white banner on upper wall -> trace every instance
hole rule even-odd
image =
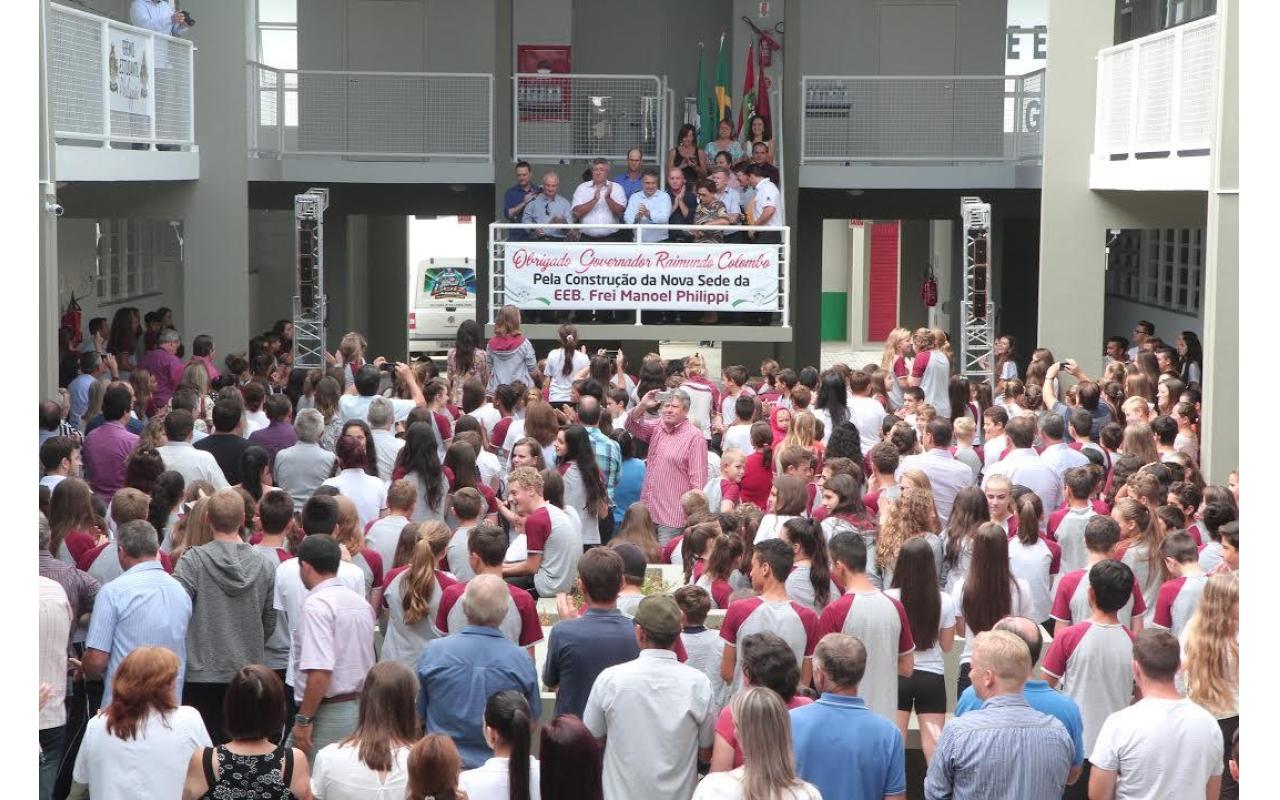
[[[152,38],[135,32],[109,27],[109,49],[106,79],[110,96],[110,110],[150,118],[154,116],[155,100],[155,89],[154,80],[155,58]]]
[[[739,244],[666,244],[514,242],[505,246],[505,301],[522,309],[694,310],[731,312],[778,311],[778,246]]]

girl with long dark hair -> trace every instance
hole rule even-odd
[[[816,401],[809,409],[810,413],[824,424],[824,432],[821,441],[824,446],[827,444],[834,429],[850,419],[848,404],[849,392],[846,382],[839,372],[829,371],[823,374]]]
[[[271,456],[266,449],[256,445],[251,445],[242,452],[239,463],[242,479],[238,486],[243,488],[251,494],[255,501],[260,500],[264,492],[274,488],[271,470]]]
[[[1175,341],[1175,347],[1182,360],[1181,379],[1187,385],[1201,385],[1203,377],[1202,373],[1203,351],[1198,335],[1192,331],[1182,331]]]
[[[1052,584],[1054,575],[1058,574],[1061,557],[1061,549],[1057,543],[1040,534],[1043,512],[1042,500],[1033,492],[1026,492],[1014,502],[1018,522],[1016,536],[1009,540],[1010,568],[1013,575],[1026,581],[1031,591],[1032,609],[1029,618],[1043,624],[1047,629],[1051,629]]]
[[[565,503],[577,509],[580,521],[583,546],[600,544],[599,518],[608,508],[608,498],[586,427],[579,425],[572,425],[558,433],[555,441],[558,469],[565,485]]]
[[[505,690],[494,694],[488,699],[484,712],[483,736],[495,754],[483,766],[462,772],[458,786],[467,793],[469,800],[537,800],[541,797],[539,765],[537,759],[530,756],[533,719],[528,702],[519,691]]]
[[[1133,571],[1144,598],[1158,596],[1160,588],[1170,577],[1161,551],[1164,538],[1162,523],[1152,514],[1147,506],[1132,497],[1117,499],[1110,514],[1120,527],[1121,539],[1114,552],[1114,557],[1129,566]],[[1144,622],[1149,623],[1154,617],[1155,603],[1150,603],[1148,612],[1144,617]]]
[[[477,378],[483,386],[488,384],[488,369],[484,352],[482,348],[483,330],[479,323],[473,319],[467,319],[460,324],[455,335],[455,345],[446,353],[446,375],[450,389],[449,394],[450,402],[456,406],[461,404],[463,384],[470,378]]]
[[[551,351],[546,358],[546,373],[550,380],[548,399],[553,408],[560,409],[572,400],[572,384],[576,373],[590,366],[590,360],[583,349],[579,349],[581,345],[577,327],[571,323],[560,324],[558,332],[560,347]]]
[[[957,696],[972,684],[969,677],[971,664],[973,639],[979,633],[991,630],[998,621],[1007,616],[1028,616],[1032,609],[1030,588],[1025,580],[1015,577],[1010,570],[1007,533],[998,524],[987,522],[979,527],[973,539],[973,553],[969,571],[956,597],[963,625],[957,620],[957,631],[964,630],[965,645],[957,685]]]
[[[339,437],[350,435],[361,441],[365,454],[364,470],[366,474],[377,477],[377,459],[375,443],[372,436],[372,432],[367,422],[362,419],[349,419],[342,424]]]
[[[398,455],[393,480],[410,477],[417,482],[417,500],[411,521],[443,520],[446,491],[446,482],[438,454],[436,432],[433,426],[426,422],[417,422],[410,425],[405,436],[405,444]]]
[[[732,534],[722,533],[714,537],[709,546],[709,554],[705,560],[706,566],[701,576],[695,581],[695,585],[705,589],[712,599],[713,608],[727,609],[734,588],[731,581],[740,564],[744,546],[741,538],[736,531]]]
[[[943,654],[951,651],[956,630],[957,607],[952,597],[940,589],[933,551],[923,539],[917,537],[904,542],[900,550],[891,588],[885,590],[885,594],[900,601],[904,608],[916,647],[912,677],[899,677],[898,728],[905,734],[913,709],[918,717],[922,746],[926,763],[930,761],[944,722],[947,708]]]
[[[694,125],[686,123],[679,128],[676,138],[676,145],[667,152],[666,159],[666,172],[679,168],[685,176],[686,184],[691,187],[700,179],[706,177],[710,169],[710,163],[706,152],[697,146],[697,129]]]
[[[798,517],[788,520],[782,527],[780,538],[790,544],[794,553],[793,569],[785,579],[785,590],[791,600],[809,608],[820,615],[825,608],[839,593],[838,587],[829,578],[830,559],[821,527],[809,518]]]
[[[88,484],[79,478],[68,477],[58,483],[51,492],[49,519],[51,534],[49,552],[56,557],[74,566],[79,558],[98,544],[103,534],[93,507],[93,494]]]
[[[871,518],[862,502],[862,486],[853,476],[841,473],[832,475],[830,479],[826,480],[822,488],[822,503],[828,514],[820,523],[824,537],[828,542],[835,534],[843,532],[855,532],[860,534],[873,552],[876,528],[876,522]]]
[[[148,520],[157,531],[159,541],[163,542],[170,527],[176,523],[178,516],[177,512],[185,490],[185,480],[181,473],[168,469],[157,477],[154,488],[149,500]]]
[[[743,477],[740,483],[741,502],[754,504],[762,508],[766,507],[773,482],[773,430],[768,422],[761,421],[751,424],[750,435],[753,452],[747,455],[744,467]]]

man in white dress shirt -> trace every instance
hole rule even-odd
[[[927,424],[922,441],[925,452],[902,459],[894,477],[900,480],[906,470],[919,469],[929,478],[938,515],[942,524],[946,524],[956,496],[961,489],[973,485],[974,478],[972,469],[952,456],[948,449],[951,445],[953,430],[951,420],[936,417]]]
[[[780,195],[778,187],[768,178],[765,170],[758,164],[752,164],[748,173],[750,181],[755,191],[755,217],[754,224],[760,226],[782,226],[786,224],[780,203]],[[756,243],[771,243],[776,244],[781,242],[781,233],[774,231],[751,231],[748,236]]]
[[[1041,454],[1041,461],[1052,469],[1062,481],[1067,470],[1075,467],[1086,466],[1092,462],[1081,451],[1073,449],[1064,440],[1067,433],[1065,418],[1057,413],[1050,412],[1044,415],[1040,421],[1040,435],[1044,448]],[[1046,507],[1045,512],[1050,513],[1054,510]]]
[[[601,227],[579,229],[583,240],[613,240],[618,232],[617,223],[626,208],[627,196],[622,186],[609,180],[609,162],[601,157],[592,161],[591,180],[579,185],[574,192],[572,200],[573,217],[580,223],[597,225]]]
[[[132,0],[130,7],[130,22],[135,26],[173,36],[180,36],[189,28],[185,12],[176,10],[167,0]]]
[[[194,419],[190,412],[184,409],[170,410],[164,419],[164,428],[168,444],[157,448],[166,469],[178,472],[182,475],[187,485],[198,480],[209,481],[216,490],[228,488],[228,483],[213,454],[193,447]]]
[[[1063,500],[1062,480],[1052,468],[1043,462],[1032,446],[1036,430],[1036,420],[1030,416],[1020,416],[1008,422],[1004,430],[1013,448],[1006,457],[987,469],[983,487],[993,475],[1005,475],[1013,485],[1021,485],[1031,489],[1039,496],[1046,511],[1059,509]]]

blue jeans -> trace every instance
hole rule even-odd
[[[39,742],[41,750],[39,758],[39,800],[51,800],[62,756],[66,726],[61,725],[55,727],[39,730]]]

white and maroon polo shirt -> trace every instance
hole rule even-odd
[[[1087,524],[1097,513],[1090,505],[1083,508],[1073,508],[1061,509],[1050,516],[1046,530],[1049,535],[1056,540],[1061,549],[1061,568],[1064,573],[1084,568],[1088,565],[1088,557],[1083,535]]]
[[[915,644],[903,606],[900,602],[877,590],[866,592],[850,592],[829,604],[822,614],[818,625],[818,639],[829,633],[839,632],[856,636],[863,644],[867,653],[866,670],[858,693],[866,702],[868,708],[886,719],[896,722],[898,687],[897,665],[899,656],[915,652]]]
[[[1053,619],[1062,621],[1068,625],[1073,625],[1087,619],[1092,612],[1088,599],[1089,582],[1087,569],[1080,569],[1062,575],[1057,588],[1050,615]],[[1124,607],[1117,612],[1118,619],[1126,628],[1130,627],[1134,615],[1142,617],[1148,608],[1135,575],[1131,597]]]
[[[508,584],[509,600],[506,612],[498,628],[507,639],[523,647],[531,646],[542,640],[543,635],[534,600],[527,591]],[[435,621],[435,626],[440,635],[459,633],[467,624],[461,600],[468,583],[458,582],[446,587],[440,599]]]
[[[721,636],[727,644],[739,647],[743,638],[753,633],[774,633],[786,641],[796,658],[797,665],[802,666],[804,658],[811,656],[818,640],[818,619],[812,610],[792,601],[767,601],[760,597],[750,597],[730,603],[721,627]],[[735,693],[741,686],[742,657],[739,651],[736,660],[732,689]]]
[[[1133,686],[1132,674],[1133,632],[1121,625],[1102,625],[1086,621],[1072,626],[1054,639],[1042,662],[1042,672],[1059,680],[1059,690],[1075,700],[1080,709],[1083,723],[1085,752],[1090,753],[1104,722],[1110,714],[1128,707],[1132,698]]]
[[[1209,577],[1205,575],[1198,575],[1175,578],[1166,582],[1161,586],[1157,599],[1153,621],[1154,625],[1170,630],[1175,637],[1179,637],[1198,606],[1203,591]]]

